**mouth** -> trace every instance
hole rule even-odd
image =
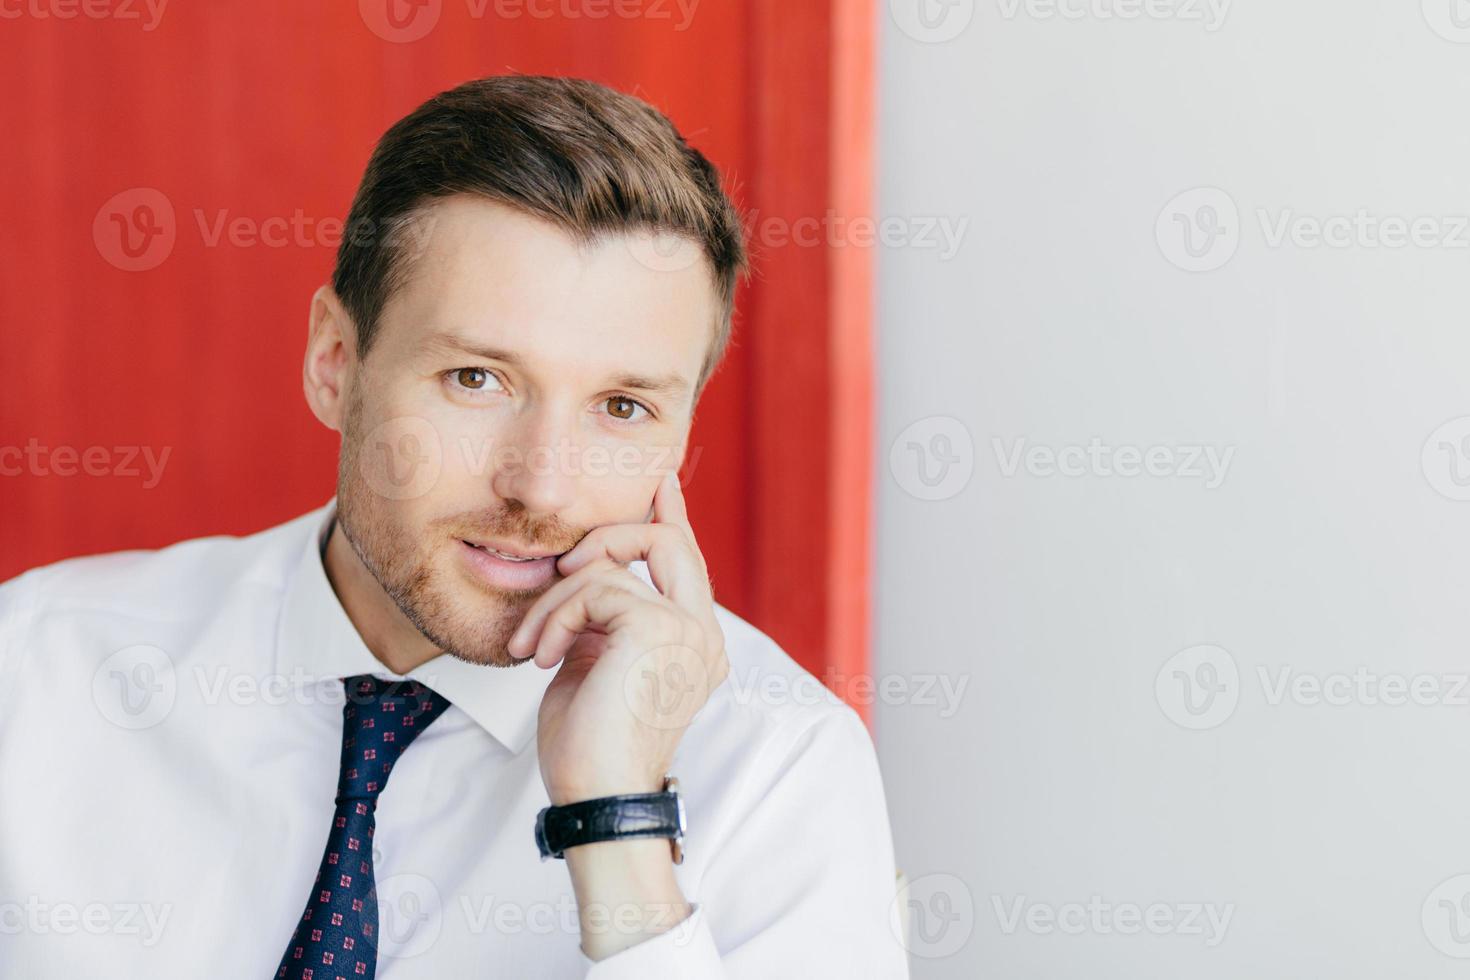
[[[461,552],[471,574],[480,583],[491,588],[506,591],[534,591],[549,585],[557,575],[555,568],[557,558],[565,552],[537,551],[499,543],[483,542],[460,539]]]
[[[548,558],[559,558],[564,552],[535,551],[517,548],[498,547],[487,543],[461,539],[463,544],[502,559],[517,562],[528,562]]]

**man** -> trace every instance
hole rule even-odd
[[[715,602],[677,479],[698,397],[725,348],[744,253],[738,217],[710,164],[647,104],[582,80],[498,76],[444,92],[392,127],[378,144],[354,201],[332,281],[314,294],[302,382],[312,412],[342,437],[337,496],[323,508],[257,535],[60,562],[0,586],[0,976],[141,977],[891,977],[907,975],[897,927],[892,848],[875,752],[851,709],[809,694],[816,684],[768,638]]]

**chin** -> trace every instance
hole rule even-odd
[[[534,596],[508,596],[489,594],[478,588],[466,586],[452,581],[438,588],[417,589],[405,611],[416,627],[439,649],[461,661],[479,666],[514,667],[526,662],[512,657],[508,651],[508,643],[534,601]]]
[[[525,660],[518,660],[512,657],[503,649],[497,650],[464,652],[453,649],[444,649],[443,652],[461,661],[477,666],[504,668],[513,668],[532,661],[530,657]]]

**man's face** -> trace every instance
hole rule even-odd
[[[611,235],[587,247],[552,225],[484,199],[458,196],[434,204],[405,264],[410,277],[387,302],[371,352],[348,375],[337,510],[343,532],[370,572],[413,624],[440,649],[475,663],[510,665],[505,646],[532,602],[557,580],[554,561],[597,525],[646,521],[659,479],[679,464],[690,428],[695,383],[713,335],[717,303],[706,261],[670,261],[646,234]],[[495,552],[540,558],[526,562]]]

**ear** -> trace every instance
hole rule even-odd
[[[355,326],[331,286],[323,285],[313,295],[309,316],[309,332],[303,366],[303,386],[306,399],[316,417],[328,428],[340,432],[346,401],[345,397],[355,368],[356,334]]]

